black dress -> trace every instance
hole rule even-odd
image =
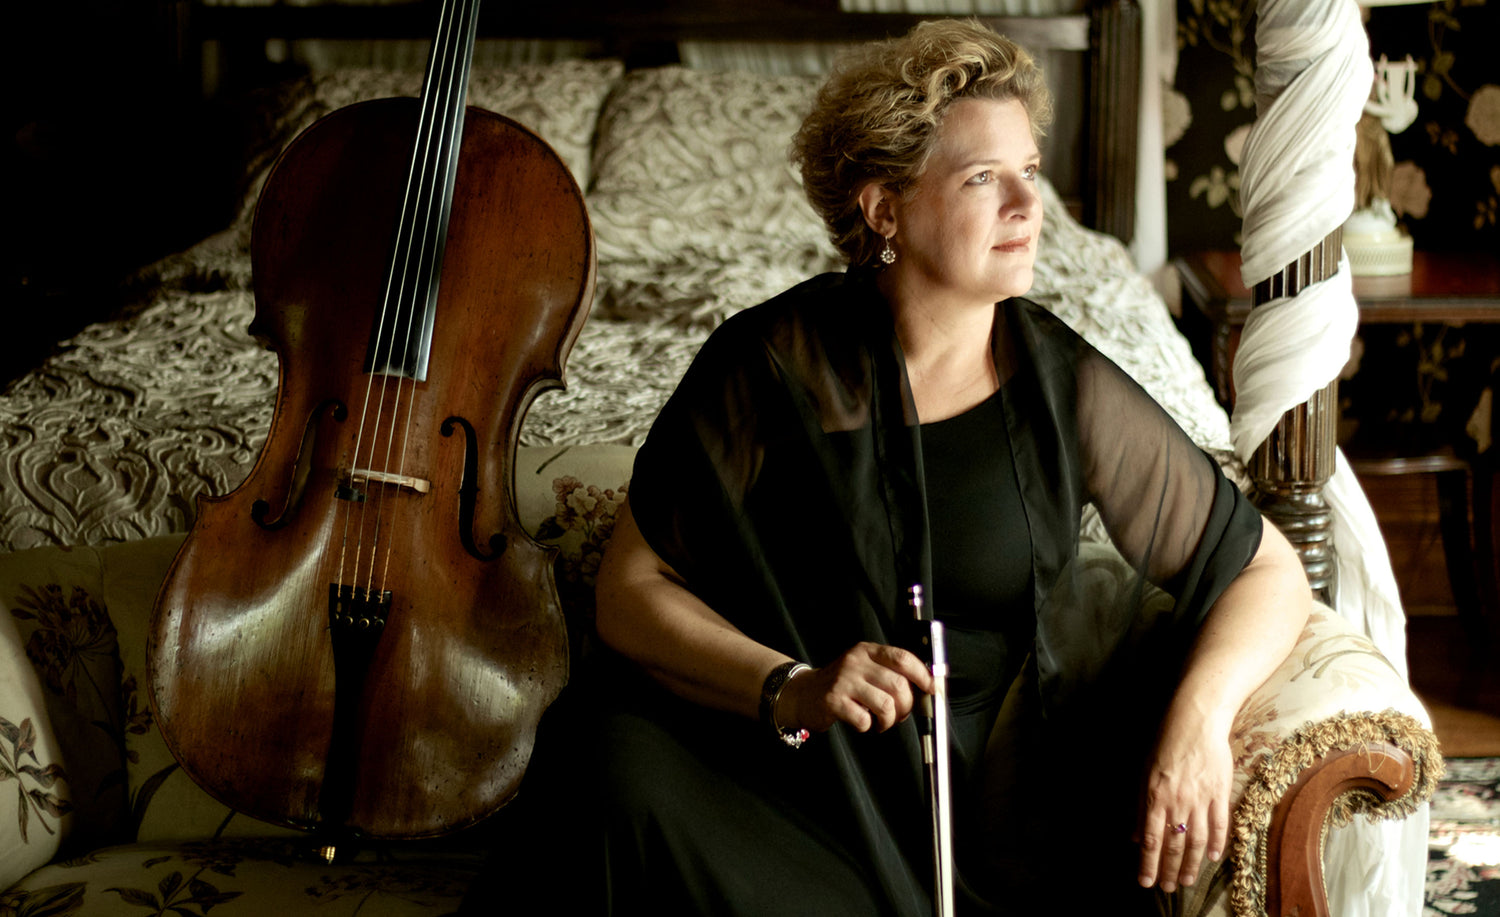
[[[917,423],[888,309],[870,275],[855,272],[818,277],[727,321],[707,342],[640,449],[628,495],[642,535],[698,596],[752,638],[814,665],[828,664],[858,641],[909,644],[906,586],[920,582],[952,635],[956,809],[961,914],[1151,905],[1134,883],[1135,855],[1129,841],[1145,756],[1199,620],[1258,547],[1260,518],[1218,469],[1132,380],[1044,310],[1021,299],[997,304],[993,349],[1002,390],[974,411],[932,426]],[[755,723],[680,701],[618,658],[603,653],[585,666],[547,721],[497,862],[533,875],[561,868],[547,888],[567,891],[569,913],[931,914],[931,834],[914,723],[864,736],[838,727],[791,752]],[[1091,500],[1130,565],[1178,596],[1170,615],[1139,616],[1137,588],[1106,608],[1057,601],[1073,577],[1082,507]],[[1005,733],[990,733],[1003,702],[1014,715]]]

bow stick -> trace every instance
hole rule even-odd
[[[954,913],[954,869],[952,855],[952,821],[949,758],[949,712],[946,688],[948,665],[943,624],[935,619],[925,610],[922,585],[916,584],[909,589],[909,603],[918,627],[920,652],[932,675],[934,685],[931,693],[924,696],[919,726],[932,816],[935,879],[933,903],[935,917],[951,917]]]

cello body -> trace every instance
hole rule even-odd
[[[222,803],[271,823],[380,838],[442,835],[478,821],[508,801],[526,768],[539,718],[567,680],[567,638],[552,576],[553,551],[533,541],[515,518],[513,456],[524,411],[539,391],[560,385],[563,361],[582,326],[593,291],[595,253],[583,196],[563,163],[540,139],[508,119],[479,109],[467,109],[425,373],[376,371],[370,362],[419,116],[417,99],[387,99],[339,109],[309,128],[282,154],[257,204],[252,241],[256,314],[250,329],[279,353],[280,385],[269,437],[252,471],[233,493],[200,501],[198,518],[160,590],[148,642],[153,701],[160,730],[187,774]]]

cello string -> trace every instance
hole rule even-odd
[[[424,183],[427,193],[423,210],[424,230],[418,235],[423,247],[419,261],[421,267],[411,292],[406,327],[406,353],[411,354],[421,349],[430,331],[439,283],[463,122],[465,96],[478,0],[461,0],[456,26],[444,34],[442,82],[436,81],[437,72],[428,77],[435,86],[434,107],[438,114],[433,123],[433,154],[429,158],[431,170]],[[404,476],[406,455],[417,387],[417,378],[398,377],[383,470],[390,471],[392,451],[400,438],[400,458],[396,472]],[[376,508],[375,543],[371,545],[370,594],[375,594],[376,564],[380,564],[380,589],[384,588],[395,543],[380,538],[387,524],[384,498]],[[403,406],[405,411],[404,429],[398,431]],[[392,510],[405,505],[399,501]],[[386,484],[385,491],[396,485]]]
[[[430,157],[430,139],[424,139],[424,131],[430,135],[434,94],[429,87],[430,75],[438,70],[447,34],[451,32],[452,4],[444,1],[440,6],[438,28],[430,49],[418,121],[391,261],[388,270],[381,308],[376,320],[375,337],[372,347],[372,366],[366,380],[366,390],[353,452],[351,471],[362,467],[361,455],[370,416],[375,374],[381,374],[380,392],[375,410],[376,419],[369,422],[372,434],[369,459],[364,467],[373,467],[380,416],[383,412],[390,365],[394,357],[399,311],[407,297],[408,278],[413,272],[412,257],[415,241],[416,212],[423,209],[423,192],[427,185],[425,163]],[[358,581],[369,495],[374,491],[366,479],[367,500],[360,501],[357,515],[349,506],[344,507],[344,532],[341,540],[338,583],[344,583],[349,561],[350,526],[356,514],[359,520],[355,538],[353,565],[348,581]],[[392,326],[387,336],[388,317]]]
[[[421,329],[412,328],[418,334],[430,338],[435,322],[436,298],[440,275],[438,268],[444,252],[465,122],[465,109],[474,44],[477,30],[479,0],[464,0],[459,21],[454,66],[444,71],[448,78],[443,87],[446,97],[444,130],[441,139],[445,149],[439,159],[442,169],[436,203],[438,208],[436,232],[424,238],[434,246],[430,256],[433,275],[426,293],[426,308],[420,312],[424,320]],[[405,475],[412,420],[415,413],[416,383],[413,379],[406,400],[405,427],[401,435],[401,452],[397,467],[398,474]],[[387,543],[385,550],[382,589],[388,572],[392,546]]]
[[[384,412],[385,398],[403,302],[406,298],[407,277],[411,274],[411,254],[414,240],[415,212],[422,208],[421,196],[424,184],[420,175],[424,144],[421,134],[431,119],[431,94],[424,90],[408,173],[407,186],[387,280],[386,292],[377,322],[370,369],[353,458],[352,469],[373,468],[380,426],[378,418]],[[358,581],[368,510],[368,499],[377,496],[367,477],[365,484],[366,499],[361,501],[357,513],[351,512],[346,515],[344,550],[348,548],[348,525],[356,515],[359,521],[355,536],[355,555],[351,581]],[[382,375],[378,399],[374,408],[375,420],[370,421],[375,372]],[[438,30],[439,36],[448,28],[449,4],[441,5]],[[368,460],[361,456],[368,420],[372,435]],[[440,38],[435,38],[429,58],[429,72],[441,45]],[[342,583],[345,566],[341,553],[340,578]]]
[[[404,357],[399,366],[395,361],[396,352],[409,357],[417,311],[421,307],[420,291],[432,282],[427,243],[431,230],[435,177],[440,168],[442,125],[447,116],[437,76],[451,68],[451,53],[453,4],[444,3],[445,12],[450,14],[434,40],[429,71],[424,79],[423,99],[429,115],[422,120],[414,155],[420,158],[419,194],[402,277],[400,304],[401,310],[393,324],[388,371],[382,378],[380,406],[376,439],[372,441],[368,468],[389,473],[394,433],[402,400],[405,374],[413,369]],[[369,529],[370,506],[367,501],[361,533],[370,533],[369,568],[359,567],[366,579],[366,592],[373,597],[379,556],[385,498],[391,485],[383,481],[371,484],[370,493],[375,499],[373,531]],[[377,465],[376,448],[383,443],[383,460]],[[388,401],[386,394],[393,384],[396,391]],[[362,561],[366,547],[362,539],[359,547]],[[387,404],[391,412],[387,423]]]

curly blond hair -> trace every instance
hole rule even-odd
[[[818,93],[814,106],[792,141],[791,159],[801,172],[808,200],[827,226],[834,244],[856,265],[874,260],[884,239],[866,225],[858,200],[861,189],[874,181],[901,195],[909,192],[924,169],[934,147],[937,129],[951,103],[962,99],[1019,100],[1028,113],[1034,139],[1039,143],[1052,119],[1052,99],[1040,69],[1030,55],[1013,42],[974,20],[944,20],[921,23],[903,37],[861,46],[842,56]]]

